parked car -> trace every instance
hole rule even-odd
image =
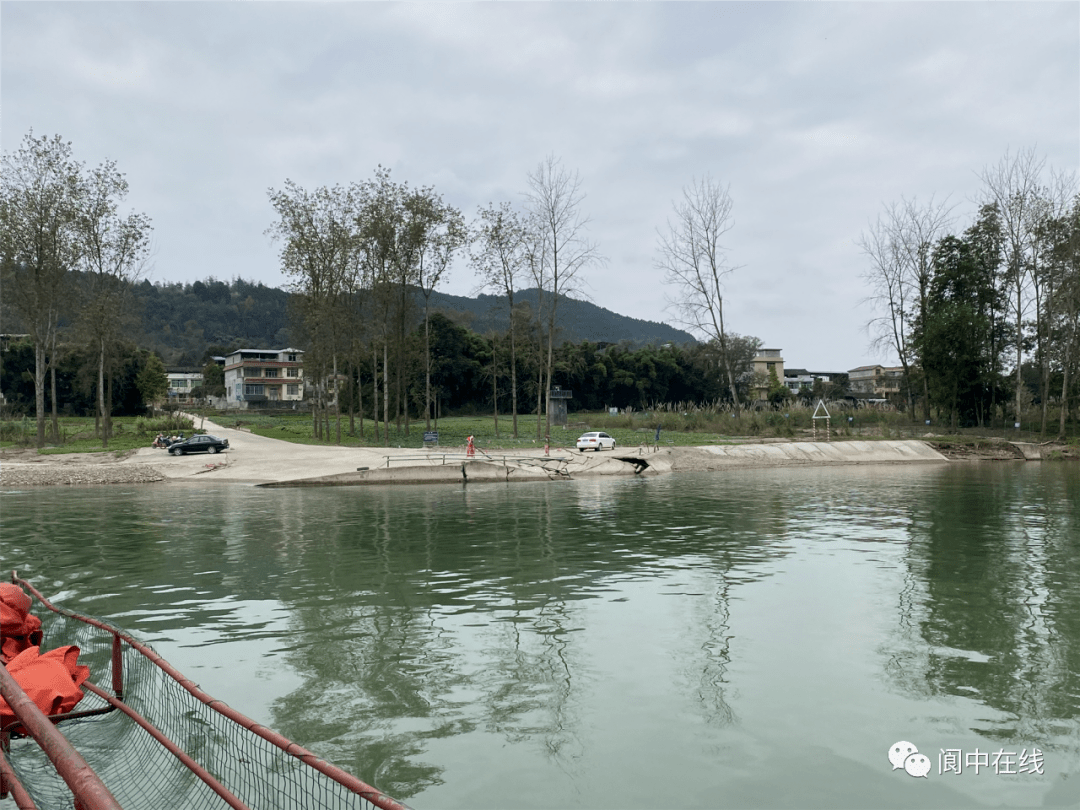
[[[212,454],[229,449],[228,439],[224,439],[208,434],[193,436],[180,442],[168,446],[168,452],[177,456],[197,452],[207,452]]]
[[[588,449],[592,449],[598,452],[607,447],[614,450],[616,445],[614,438],[603,432],[590,432],[582,435],[577,441],[577,448],[581,453]]]

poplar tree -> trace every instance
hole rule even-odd
[[[724,302],[724,278],[736,268],[728,263],[723,238],[733,226],[732,201],[728,188],[707,176],[700,181],[694,180],[683,191],[682,200],[674,203],[674,219],[668,221],[665,229],[659,229],[657,268],[664,272],[664,281],[676,290],[670,302],[682,324],[716,346],[725,375],[736,416],[741,414],[736,375],[736,351],[725,323]]]
[[[287,179],[283,190],[268,190],[270,200],[279,218],[266,232],[282,245],[280,256],[282,271],[293,279],[292,291],[300,296],[302,319],[311,343],[307,356],[312,362],[315,372],[308,380],[316,394],[314,413],[316,435],[321,436],[324,430],[319,416],[325,417],[327,432],[329,428],[329,413],[326,400],[328,378],[333,381],[338,444],[341,440],[340,398],[337,394],[339,358],[346,344],[343,327],[348,295],[360,286],[360,237],[357,226],[360,203],[356,187],[322,187],[309,191]]]
[[[111,430],[111,391],[112,369],[108,368],[110,386],[106,386],[107,364],[128,327],[125,321],[133,285],[147,268],[151,227],[149,218],[144,214],[132,212],[122,216],[118,208],[128,193],[128,183],[112,161],[107,161],[86,177],[77,212],[78,233],[82,243],[81,267],[84,271],[85,292],[79,320],[84,334],[88,336],[97,353],[97,410],[103,447],[107,448]]]
[[[570,173],[554,155],[548,155],[528,176],[529,191],[525,194],[530,214],[529,223],[536,244],[532,252],[533,269],[542,291],[547,294],[548,304],[543,323],[543,330],[546,343],[546,360],[544,366],[544,388],[547,434],[549,438],[551,424],[550,397],[557,308],[560,297],[581,290],[580,272],[589,266],[605,263],[596,244],[588,239],[586,233],[589,219],[582,214],[580,208],[585,197],[578,172]]]
[[[432,391],[431,380],[430,298],[436,287],[444,278],[455,255],[467,242],[468,233],[463,216],[459,210],[445,203],[432,187],[417,190],[405,197],[406,226],[410,251],[416,266],[415,277],[424,301],[425,379],[425,430],[431,430]]]
[[[55,380],[56,344],[71,271],[79,260],[81,247],[77,224],[82,165],[74,160],[70,144],[59,137],[35,137],[32,131],[25,136],[19,149],[2,157],[0,191],[0,262],[2,266],[5,305],[10,306],[19,317],[30,335],[34,348],[34,382],[37,429],[36,445],[40,448],[45,444],[45,376],[52,365],[53,440],[58,441]]]
[[[497,207],[492,204],[478,210],[478,217],[470,250],[470,263],[485,287],[489,288],[506,297],[510,318],[509,323],[511,394],[513,429],[514,439],[518,438],[517,366],[516,327],[517,318],[515,313],[514,294],[527,265],[526,250],[527,231],[520,217],[509,203],[502,203]]]
[[[1033,149],[1023,149],[1014,154],[1007,153],[996,165],[985,167],[980,176],[984,184],[984,202],[992,205],[997,209],[1001,230],[1006,283],[1009,291],[1009,303],[1014,324],[1015,358],[1014,398],[1015,419],[1019,422],[1022,416],[1024,387],[1022,375],[1024,321],[1030,314],[1030,263],[1027,256],[1031,243],[1030,225],[1039,194],[1039,179],[1046,160],[1038,157]]]

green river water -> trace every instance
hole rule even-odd
[[[67,607],[103,616],[139,636],[210,693],[416,808],[1026,807],[1080,805],[1080,469],[1064,462],[775,469],[538,484],[261,490],[241,485],[60,488],[0,494],[0,561]],[[890,763],[890,748],[910,741],[930,764],[924,779]]]

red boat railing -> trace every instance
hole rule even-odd
[[[55,727],[48,716],[43,713],[25,693],[4,666],[0,666],[0,693],[18,719],[20,729],[31,736],[46,753],[60,775],[79,801],[80,810],[123,810],[115,798],[82,756]],[[25,790],[15,777],[13,782],[24,795]],[[5,759],[4,785],[8,782],[7,764]]]
[[[258,723],[206,693],[149,647],[122,631],[102,621],[54,605],[32,585],[12,571],[12,582],[23,588],[50,611],[106,632],[113,637],[110,666],[113,695],[88,680],[81,685],[107,705],[102,708],[47,717],[29,700],[4,668],[0,666],[0,693],[12,708],[18,721],[0,729],[0,799],[10,792],[20,810],[35,807],[29,791],[20,783],[16,767],[7,759],[13,734],[26,734],[33,738],[75,796],[77,808],[84,810],[120,810],[120,806],[103,782],[54,724],[68,720],[84,720],[91,716],[117,710],[127,716],[226,804],[235,810],[250,810],[250,805],[224,784],[223,772],[235,772],[235,763],[230,761],[227,768],[217,762],[217,775],[200,763],[176,741],[124,699],[124,645],[151,663],[172,682],[197,701],[235,726],[264,741],[291,759],[304,764],[347,793],[381,810],[410,810],[406,806],[278,733]],[[309,803],[296,794],[296,785],[289,785],[289,796],[300,801],[304,810],[324,805]],[[334,807],[351,806],[339,795]],[[236,759],[248,765],[252,762],[237,753]],[[287,770],[278,761],[274,766],[278,771]],[[259,776],[248,772],[249,780]]]

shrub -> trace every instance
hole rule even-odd
[[[135,421],[133,428],[134,432],[141,436],[147,436],[159,433],[173,433],[177,431],[191,432],[195,428],[192,420],[186,417],[160,416],[155,418],[145,417],[138,417]],[[114,433],[120,433],[120,427],[118,424],[114,429]]]

